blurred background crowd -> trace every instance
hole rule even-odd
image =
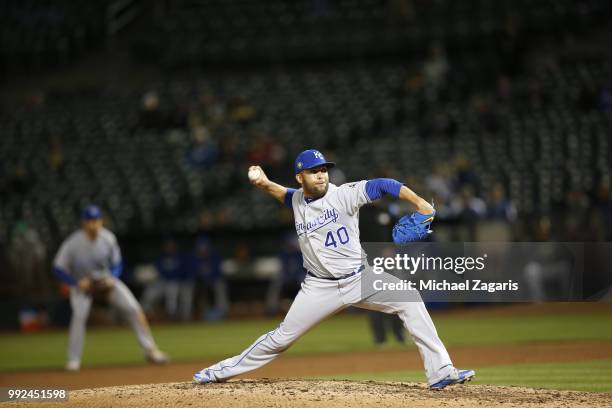
[[[229,315],[278,312],[295,293],[303,276],[290,211],[250,186],[245,175],[249,165],[260,164],[273,180],[296,188],[291,166],[296,154],[307,148],[318,148],[339,165],[330,175],[333,183],[378,177],[394,177],[436,203],[436,239],[443,241],[609,241],[612,234],[612,5],[607,0],[502,0],[313,0],[256,2],[240,0],[97,0],[85,2],[26,0],[0,4],[0,105],[0,294],[5,310],[48,310],[52,322],[64,321],[67,307],[49,266],[60,242],[79,225],[78,209],[91,202],[104,208],[107,226],[118,235],[127,268],[124,277],[150,314],[178,320],[219,319]],[[410,210],[389,199],[362,209],[361,228],[363,241],[389,241],[393,222]],[[1,316],[0,326],[14,326],[16,313]]]

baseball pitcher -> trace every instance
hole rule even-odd
[[[60,280],[70,285],[70,300],[72,311],[69,333],[68,358],[66,369],[70,371],[79,371],[84,342],[86,324],[93,300],[107,302],[122,312],[134,331],[148,361],[159,365],[168,362],[168,357],[157,348],[152,336],[146,319],[140,306],[127,286],[119,279],[122,269],[121,253],[114,234],[103,226],[102,213],[99,207],[92,205],[83,209],[81,214],[82,228],[70,235],[62,244],[54,260],[54,273]]]
[[[345,184],[338,186],[329,183],[328,170],[334,163],[326,161],[321,152],[311,149],[300,153],[295,161],[295,177],[301,188],[297,190],[285,187],[270,181],[259,166],[249,168],[249,178],[252,184],[269,194],[293,210],[296,230],[303,257],[306,275],[301,288],[283,322],[275,329],[263,335],[239,355],[229,358],[196,373],[193,378],[196,383],[220,382],[265,365],[277,357],[310,329],[327,317],[351,306],[398,315],[414,340],[422,357],[429,386],[435,390],[471,380],[475,373],[471,370],[459,370],[454,367],[449,356],[419,295],[417,302],[392,302],[383,300],[374,293],[364,294],[361,287],[362,272],[365,268],[366,262],[359,238],[359,208],[387,194],[412,203],[418,211],[408,217],[394,232],[394,240],[412,240],[426,236],[435,213],[433,207],[407,187],[392,179],[376,179]]]

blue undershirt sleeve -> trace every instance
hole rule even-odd
[[[63,282],[68,284],[72,286],[76,286],[77,282],[75,278],[60,268],[58,267],[54,267],[53,270],[55,276]]]
[[[367,181],[365,188],[367,194],[371,201],[373,201],[382,198],[385,194],[389,194],[397,198],[399,195],[402,184],[396,180],[388,178],[378,178]]]
[[[287,188],[287,192],[284,199],[284,205],[291,209],[292,209],[292,197],[296,189],[291,188]]]
[[[112,265],[111,272],[114,278],[119,278],[122,273],[123,269],[123,264],[121,263],[119,263],[113,266]]]

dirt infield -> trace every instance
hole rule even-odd
[[[356,373],[369,373],[408,370],[422,370],[422,361],[415,347],[402,350],[376,350],[367,352],[331,353],[312,355],[285,355],[266,366],[228,383],[197,386],[190,383],[191,374],[215,362],[206,360],[174,363],[164,366],[140,365],[86,368],[77,373],[70,373],[59,370],[45,370],[14,372],[0,372],[0,386],[44,387],[66,388],[71,390],[68,406],[104,407],[111,406],[147,407],[158,406],[195,406],[276,407],[300,406],[349,407],[365,406],[390,407],[400,406],[421,407],[482,407],[495,406],[521,408],[526,407],[612,407],[612,394],[575,392],[481,385],[476,381],[468,385],[455,387],[439,392],[429,391],[423,383],[358,381],[337,381],[307,380],[295,378]],[[607,359],[612,359],[612,343],[608,341],[560,341],[457,347],[448,348],[455,364],[461,367],[478,367],[522,363],[567,362]],[[534,313],[534,307],[524,307],[524,313]],[[32,407],[32,402],[21,406]],[[547,313],[548,309],[535,311]]]
[[[518,387],[504,387],[469,384],[450,387],[442,391],[430,391],[424,384],[391,382],[357,381],[332,381],[279,379],[275,380],[262,379],[258,380],[238,380],[220,384],[196,385],[189,383],[174,383],[122,386],[74,391],[70,393],[70,400],[62,406],[107,407],[111,406],[134,407],[168,406],[247,407],[406,407],[424,408],[435,407],[453,408],[458,407],[490,406],[519,408],[528,407],[612,407],[612,395],[608,394],[534,389]],[[32,403],[12,404],[6,406],[32,406]],[[36,406],[57,406],[57,404],[49,403]]]
[[[58,370],[31,371],[0,374],[0,386],[61,387],[73,390],[87,388],[134,384],[165,383],[191,380],[192,374],[215,362],[203,360],[198,362],[176,363],[163,366],[140,365],[117,367],[86,368],[77,374]],[[422,361],[415,347],[399,351],[387,351],[383,350],[367,352],[332,354],[332,353],[302,356],[283,356],[264,367],[244,375],[249,378],[318,376],[351,373],[381,372],[422,369]],[[612,343],[604,341],[583,341],[579,342],[544,342],[528,344],[448,348],[456,365],[462,367],[478,367],[494,365],[524,363],[567,362],[602,359],[612,359]]]

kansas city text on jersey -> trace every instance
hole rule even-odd
[[[298,236],[307,233],[315,231],[320,228],[331,223],[335,223],[339,216],[337,210],[332,208],[333,209],[326,209],[322,210],[320,214],[315,218],[311,220],[304,222],[296,223],[295,225]]]

